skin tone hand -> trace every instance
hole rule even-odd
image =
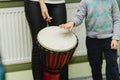
[[[115,49],[114,50],[118,49],[118,44],[119,44],[117,40],[112,40],[111,43],[111,49]]]
[[[43,18],[48,22],[51,22],[52,17],[49,16],[48,10],[44,2],[44,0],[40,0],[40,5]]]
[[[71,22],[68,22],[64,24],[59,25],[61,28],[68,29],[71,31],[72,31],[74,26],[74,22],[70,21]]]

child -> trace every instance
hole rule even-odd
[[[88,59],[89,61],[92,73],[93,80],[103,80],[102,75],[102,53],[104,53],[104,55],[106,62],[106,80],[119,80],[118,66],[117,61],[117,54],[118,42],[120,38],[120,15],[118,5],[116,0],[81,0],[79,7],[75,16],[72,20],[67,23],[63,24],[60,25],[61,28],[67,28],[71,30],[73,29],[73,26],[77,26],[81,24],[84,18],[85,18],[86,34],[87,34],[86,39],[86,43]]]

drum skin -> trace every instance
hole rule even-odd
[[[77,44],[77,39],[74,33],[68,30],[69,29],[65,29],[55,26],[52,26],[44,28],[38,33],[37,39],[39,44],[45,48],[52,51],[59,52],[63,52],[68,51],[74,48]]]

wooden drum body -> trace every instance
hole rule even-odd
[[[61,68],[62,68],[69,63],[70,60],[78,44],[78,40],[74,33],[70,32],[69,30],[63,29],[59,27],[55,26],[49,26],[51,27],[47,27],[43,29],[39,32],[37,37],[40,48],[40,54],[41,60],[43,64],[43,65],[45,68],[44,73],[43,71],[44,80],[59,80],[60,74],[59,72]]]

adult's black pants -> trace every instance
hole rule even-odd
[[[25,0],[24,3],[25,11],[25,15],[29,25],[31,33],[32,39],[33,48],[32,51],[32,71],[34,80],[43,80],[43,71],[42,71],[44,67],[43,68],[42,61],[40,59],[40,51],[39,47],[37,43],[37,35],[39,31],[49,25],[50,26],[57,26],[61,24],[66,22],[66,8],[65,3],[59,4],[46,4],[48,9],[49,14],[52,18],[52,19],[51,23],[47,23],[43,18],[41,14],[41,11],[39,2]],[[66,66],[60,70],[60,75],[61,73],[60,80],[68,80],[68,65]]]

